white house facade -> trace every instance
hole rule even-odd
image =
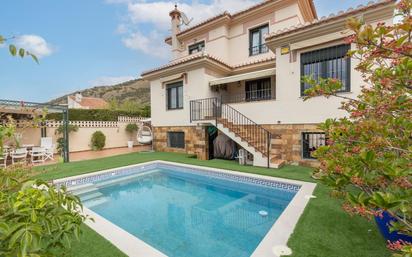
[[[361,90],[362,80],[359,73],[355,71],[356,61],[345,57],[348,50],[353,46],[346,44],[344,39],[351,34],[345,28],[345,21],[351,17],[361,18],[367,23],[392,22],[395,0],[385,0],[352,9],[319,20],[312,0],[267,0],[244,11],[232,14],[226,12],[184,30],[180,30],[181,12],[176,8],[170,12],[172,27],[172,35],[164,41],[171,45],[173,58],[168,64],[143,73],[143,79],[149,80],[151,87],[152,123],[154,130],[154,146],[156,150],[195,154],[202,159],[210,159],[212,147],[210,133],[212,126],[225,134],[253,156],[253,165],[277,167],[287,162],[316,165],[311,153],[317,147],[326,143],[326,136],[317,129],[318,124],[328,118],[339,118],[346,114],[339,109],[341,99],[317,97],[308,101],[302,99],[304,89],[308,86],[300,82],[303,75],[312,75],[316,77],[334,77],[342,80],[344,85],[341,93],[350,97],[356,97]]]

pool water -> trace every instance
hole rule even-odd
[[[156,168],[151,170],[113,180],[106,180],[94,183],[93,187],[78,193],[86,207],[160,251],[171,257],[237,257],[250,256],[294,196],[296,192],[222,178],[208,176],[208,174],[184,172],[176,168]]]

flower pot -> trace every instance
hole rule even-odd
[[[375,217],[375,220],[381,233],[385,239],[386,241],[395,242],[399,240],[403,240],[403,241],[412,243],[412,237],[402,234],[397,233],[396,231],[390,232],[390,222],[396,220],[395,218],[391,216],[388,212],[384,211],[382,217]]]
[[[128,148],[133,148],[134,144],[134,141],[129,141],[127,142]]]

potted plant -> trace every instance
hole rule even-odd
[[[127,142],[128,148],[133,148],[134,143],[133,136],[136,131],[137,133],[138,128],[137,124],[133,123],[129,124],[128,124],[125,129],[126,131],[129,135],[129,141]]]

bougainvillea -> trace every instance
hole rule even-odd
[[[412,14],[412,0],[403,0],[398,3],[396,16],[399,22],[392,24],[381,23],[373,25],[367,25],[356,19],[348,20],[347,25],[354,33],[345,40],[352,45],[348,58],[355,58],[358,63],[355,69],[360,72],[364,83],[360,94],[356,99],[337,93],[342,86],[341,82],[335,79],[321,79],[317,81],[309,77],[304,78],[305,82],[309,83],[313,86],[306,91],[305,101],[315,96],[338,97],[343,100],[341,108],[349,114],[344,118],[327,120],[320,126],[328,135],[328,145],[319,148],[314,154],[320,161],[321,165],[314,175],[334,189],[334,195],[341,196],[345,199],[343,207],[349,213],[366,217],[381,216],[384,210],[397,219],[392,224],[392,228],[403,234],[412,235]],[[397,256],[412,256],[412,247],[403,242],[397,242],[387,246],[396,252]]]

